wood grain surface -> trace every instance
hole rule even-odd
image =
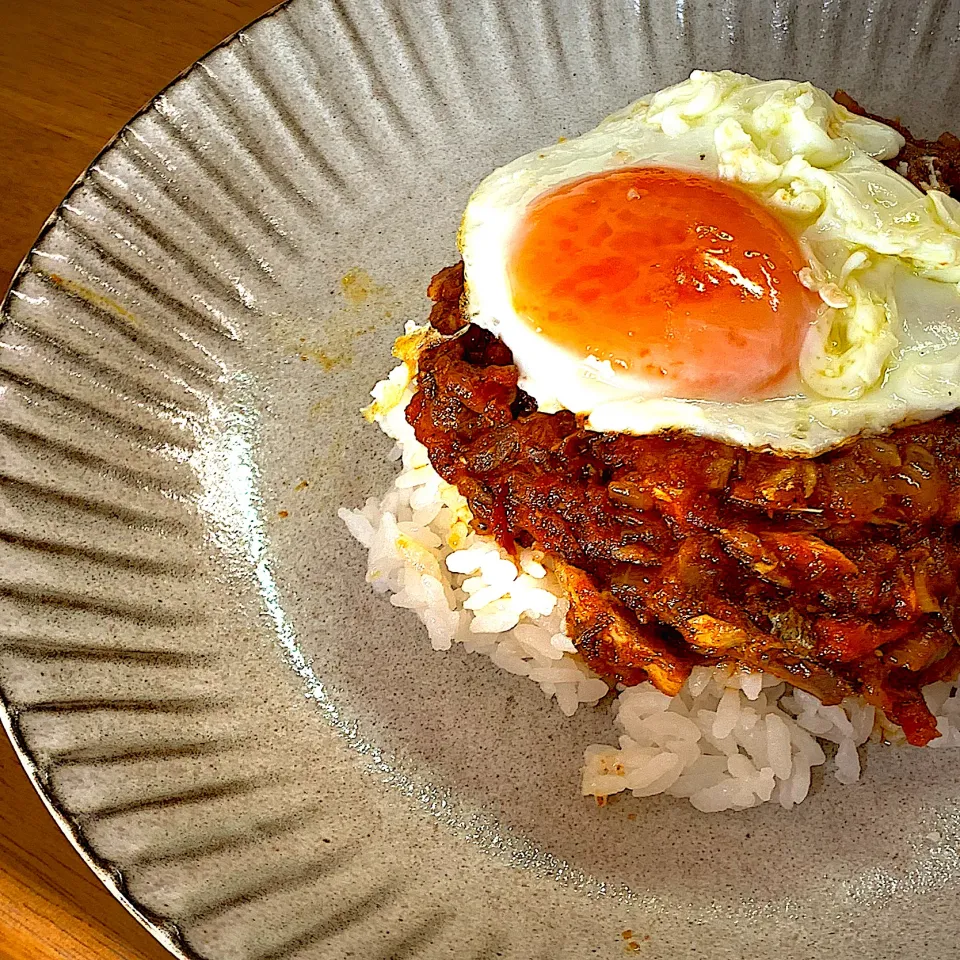
[[[46,218],[76,179],[106,143],[141,106],[215,44],[276,4],[271,0],[0,0],[0,286],[4,291]],[[30,784],[5,736],[0,732],[0,959],[8,960],[170,960],[170,955],[114,900],[60,832]]]

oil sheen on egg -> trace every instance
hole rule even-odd
[[[589,429],[644,434],[677,428],[736,444],[803,456],[817,455],[857,435],[934,417],[960,406],[960,204],[938,191],[922,192],[881,162],[898,154],[904,140],[884,124],[855,116],[811,84],[697,71],[688,80],[635,103],[582,136],[522,157],[485,178],[467,204],[459,234],[470,320],[496,333],[513,351],[524,388],[545,412],[567,409],[584,416]]]

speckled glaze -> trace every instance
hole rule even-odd
[[[840,2],[556,2],[295,0],[216,50],[139,115],[83,177],[44,230],[5,300],[0,359],[0,687],[3,721],[49,806],[105,880],[178,956],[226,960],[333,958],[660,958],[944,958],[956,954],[959,822],[956,757],[931,750],[869,750],[864,781],[850,788],[823,781],[797,812],[766,808],[708,818],[674,799],[625,800],[602,809],[576,795],[582,747],[611,733],[603,709],[565,719],[530,685],[465,654],[434,655],[418,622],[367,589],[363,554],[334,516],[339,503],[357,504],[389,483],[385,440],[356,415],[372,383],[392,366],[388,348],[404,319],[424,316],[426,280],[453,257],[458,215],[474,183],[494,166],[555,137],[576,134],[624,103],[701,67],[808,78],[829,89],[842,86],[877,112],[908,117],[921,133],[960,128],[960,3]]]

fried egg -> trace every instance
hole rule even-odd
[[[815,456],[856,436],[935,417],[960,405],[960,204],[939,190],[921,191],[882,162],[896,156],[905,141],[885,124],[854,115],[811,84],[697,71],[686,81],[638,101],[578,138],[552,144],[496,170],[478,186],[465,210],[459,234],[469,319],[499,336],[513,352],[523,386],[543,411],[572,410],[593,430],[644,434],[677,429],[744,446],[798,456]]]

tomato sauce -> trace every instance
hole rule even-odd
[[[631,685],[649,679],[663,691],[674,695],[697,663],[727,663],[766,671],[832,704],[858,694],[901,727],[910,743],[923,746],[939,734],[921,691],[930,682],[956,679],[960,669],[960,417],[956,413],[872,438],[863,438],[815,459],[793,459],[681,434],[641,436],[588,432],[571,412],[542,413],[518,385],[518,372],[509,349],[491,334],[468,324],[460,309],[464,272],[459,264],[441,271],[430,284],[431,324],[446,337],[420,353],[417,387],[406,414],[437,472],[467,497],[477,531],[493,536],[508,550],[534,545],[547,553],[571,600],[567,628],[584,660],[602,676]],[[934,170],[942,189],[960,186],[960,141],[948,134],[933,142],[914,140],[908,136],[903,152],[889,163],[918,184]],[[837,94],[846,107],[862,113],[856,102]]]

